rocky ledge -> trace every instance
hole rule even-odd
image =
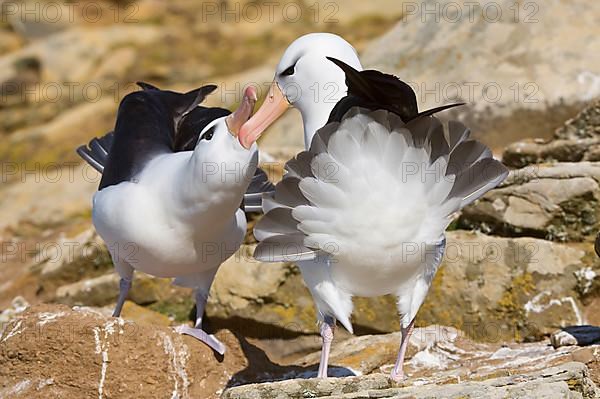
[[[400,333],[372,335],[337,339],[332,349],[330,373],[334,378],[315,379],[319,356],[318,351],[289,361],[274,362],[255,342],[223,329],[215,333],[227,346],[226,355],[219,356],[192,338],[175,333],[163,316],[128,302],[122,318],[112,318],[108,308],[69,307],[64,305],[36,305],[25,310],[20,307],[10,314],[2,313],[0,335],[0,398],[20,398],[143,397],[256,399],[295,398],[526,398],[600,398],[600,346],[562,346],[556,349],[547,342],[523,343],[482,343],[471,340],[465,333],[450,327],[435,325],[416,329],[410,341],[405,369],[407,378],[402,385],[394,384],[387,376],[394,362],[400,339]],[[294,345],[293,339],[285,344]]]
[[[600,392],[589,377],[589,371],[583,363],[570,362],[538,372],[526,374],[518,374],[481,381],[442,385],[428,385],[399,387],[385,375],[377,374],[355,377],[304,380],[297,379],[273,383],[253,384],[229,389],[223,393],[223,399],[293,399],[316,398],[341,399],[388,398],[400,399],[437,398],[484,398],[488,399],[501,398],[597,398]]]

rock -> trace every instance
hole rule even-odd
[[[503,163],[511,167],[520,168],[535,163],[555,161],[561,162],[600,161],[600,101],[596,101],[582,110],[576,117],[569,120],[561,127],[555,131],[553,140],[545,143],[535,139],[526,139],[511,144],[505,149],[502,157]]]
[[[513,374],[515,369],[522,373],[531,373],[572,360],[577,347],[565,347],[555,350],[545,341],[524,344],[495,342],[489,343],[473,341],[466,333],[451,327],[436,325],[420,328],[416,328],[410,340],[404,369],[407,376],[405,383],[410,385],[437,384],[450,384],[458,382],[483,380]],[[335,340],[332,346],[329,371],[332,376],[359,375],[382,373],[389,375],[395,363],[401,337],[400,332],[382,335],[368,335],[350,338],[342,342]],[[299,372],[291,373],[287,378],[306,378],[316,376],[320,355],[319,351],[298,359],[295,363],[304,367]],[[589,348],[600,348],[600,345]]]
[[[127,300],[124,304],[121,315],[123,319],[134,321],[136,323],[141,323],[153,325],[169,326],[173,323],[166,315],[153,311],[145,307],[140,306],[133,302]],[[107,316],[112,314],[113,308],[109,306]]]
[[[12,32],[3,29],[0,35],[0,54],[5,54],[10,52],[16,50],[21,47],[24,43],[23,39],[18,35]]]
[[[491,237],[483,234],[458,230],[447,232],[447,245],[444,260],[424,304],[418,313],[416,321],[419,326],[437,323],[455,326],[471,336],[483,341],[494,342],[505,340],[526,340],[537,339],[561,327],[586,323],[583,316],[585,308],[581,301],[575,273],[585,268],[592,249],[587,246],[575,244],[560,244],[528,237],[516,238]]]
[[[73,310],[63,305],[36,305],[14,319],[0,338],[0,397],[50,398],[55,397],[70,399],[85,397],[147,397],[216,398],[233,376],[248,367],[249,363],[237,338],[228,331],[217,332],[217,337],[227,345],[227,354],[223,357],[217,356],[206,346],[193,338],[177,334],[170,328],[158,325],[108,317],[93,309],[83,308]]]
[[[84,165],[72,165],[60,166],[56,164],[42,167],[38,163],[37,172],[33,173],[21,170],[15,172],[21,179],[18,184],[3,184],[0,188],[0,229],[12,226],[16,226],[21,222],[28,221],[34,221],[38,224],[48,223],[46,224],[57,223],[69,219],[75,214],[79,214],[88,209],[93,194],[97,188],[97,174],[91,168]],[[52,198],[52,201],[41,201],[42,198]]]
[[[600,190],[598,184],[600,180],[600,162],[578,162],[534,165],[511,171],[506,180],[495,189],[488,192],[476,202],[463,210],[458,223],[460,227],[479,229],[484,232],[505,236],[531,236],[557,241],[580,241],[596,233],[599,229],[598,222],[600,218],[597,203],[600,198]]]
[[[104,27],[95,27],[91,28],[75,27],[33,42],[24,48],[0,58],[0,82],[7,81],[15,76],[14,64],[22,58],[35,57],[41,61],[43,82],[80,82],[82,85],[92,77],[95,70],[102,64],[102,60],[110,54],[112,50],[124,45],[133,45],[140,46],[154,43],[163,37],[159,28],[154,26],[130,24],[120,24]],[[56,57],[57,53],[62,56]]]
[[[103,27],[96,23],[90,29],[72,24],[64,31],[42,37],[13,52],[0,56],[0,131],[13,133],[18,129],[45,124],[60,114],[71,110],[82,103],[92,106],[101,101],[108,101],[112,106],[109,129],[114,125],[114,113],[121,98],[135,88],[128,75],[138,61],[137,53],[164,37],[164,31],[155,26],[136,24],[121,24]],[[87,125],[76,133],[75,139],[83,137],[87,139],[94,133],[99,134],[105,130],[96,118],[88,120]],[[57,154],[46,156],[45,161],[55,161],[64,159]],[[146,73],[137,71],[136,78],[143,79]],[[114,14],[118,11],[113,7],[104,14]],[[74,144],[68,140],[64,147]],[[84,7],[74,5],[76,10]],[[77,114],[68,117],[76,118]]]
[[[401,339],[401,332],[387,334],[355,336],[340,342],[336,339],[332,347],[330,357],[330,364],[334,366],[329,369],[331,375],[350,373],[360,375],[378,372],[394,364]],[[430,354],[433,347],[442,354],[450,347],[455,347],[457,342],[461,343],[459,350],[465,353],[472,352],[473,344],[462,332],[451,327],[433,325],[423,328],[416,328],[409,342],[409,346],[407,350],[407,358],[414,358],[415,364],[420,361],[415,358],[415,354],[422,352]],[[298,363],[304,366],[317,365],[320,358],[320,352],[316,352],[299,359]],[[447,356],[441,355],[438,359],[438,366],[445,365],[453,361]],[[306,375],[314,378],[316,371],[312,374]],[[430,359],[437,357],[433,354]],[[482,349],[486,345],[479,345]]]
[[[392,387],[392,382],[385,376],[380,374],[368,375],[370,376],[321,379],[296,379],[264,384],[251,384],[226,390],[222,396],[223,399],[283,399],[285,398],[294,399],[332,397],[353,392],[365,392],[369,390],[384,390]]]
[[[24,311],[29,307],[29,303],[21,296],[18,296],[12,299],[11,307],[4,309],[0,313],[0,337],[3,333],[5,328],[11,320]]]
[[[600,345],[594,345],[596,346],[591,346],[583,348],[580,348],[572,352],[572,357],[574,361],[586,364],[595,363],[600,363]]]
[[[124,47],[116,50],[109,54],[100,64],[92,77],[92,81],[100,81],[111,80],[118,81],[124,78],[132,67],[134,66],[137,56],[137,52],[135,48],[131,47]]]
[[[95,136],[104,133],[114,124],[114,112],[117,105],[110,99],[103,99],[95,103],[82,104],[60,115],[48,123],[18,131],[0,146],[0,157],[3,167],[3,181],[0,187],[0,229],[10,226],[16,226],[20,221],[33,220],[38,224],[63,222],[74,215],[89,211],[93,194],[96,190],[100,179],[99,174],[90,166],[81,164],[73,149]],[[47,201],[40,200],[47,197]]]
[[[111,258],[102,241],[93,228],[89,227],[75,237],[68,237],[61,236],[58,240],[45,244],[44,257],[41,263],[32,267],[40,270],[40,289],[48,293],[53,293],[60,286],[79,281],[86,278],[98,277],[113,268]]]
[[[465,382],[456,384],[438,385],[429,384],[402,388],[397,387],[384,376],[377,374],[359,377],[301,380],[290,380],[266,384],[255,384],[227,389],[222,396],[225,399],[269,399],[333,398],[357,399],[362,398],[457,398],[542,398],[595,398],[598,393],[598,389],[589,377],[589,371],[583,363],[572,362],[533,373],[518,373],[514,375],[475,382]]]
[[[595,138],[571,140],[554,140],[547,143],[541,143],[535,139],[527,139],[519,141],[509,145],[505,150],[502,157],[503,163],[510,167],[519,168],[532,164],[557,161],[558,162],[578,162],[582,160],[588,160],[597,161],[596,156],[598,144],[600,146],[600,137]]]
[[[567,121],[564,125],[557,129],[554,135],[556,139],[574,140],[578,139],[597,138],[600,133],[600,100],[596,100],[584,109],[575,117]]]
[[[56,290],[55,301],[61,303],[71,305],[102,306],[116,302],[119,292],[119,284],[120,278],[116,273],[112,272],[98,277],[84,280],[60,287]],[[161,300],[168,296],[171,284],[170,279],[161,279],[150,276],[140,272],[135,272],[132,287],[129,293],[129,298],[134,302],[138,304],[145,305],[153,303]]]
[[[225,357],[217,356],[207,347],[193,338],[177,334],[170,328],[163,326],[160,316],[147,313],[128,302],[123,311],[136,317],[110,318],[110,309],[72,308],[62,305],[34,305],[11,320],[0,337],[0,397],[11,397],[19,395],[31,398],[61,397],[66,399],[92,396],[113,397],[142,397],[217,398],[223,391],[222,398],[319,397],[424,397],[428,391],[431,397],[458,397],[459,393],[469,397],[480,397],[484,390],[506,397],[549,397],[543,387],[567,395],[577,393],[586,398],[592,398],[596,388],[583,363],[570,363],[572,357],[586,360],[591,367],[595,367],[596,355],[592,352],[593,360],[576,351],[577,347],[567,347],[556,350],[544,343],[502,345],[476,343],[454,328],[438,326],[417,329],[411,341],[405,388],[392,383],[387,376],[399,344],[399,334],[357,337],[333,347],[332,368],[342,369],[354,364],[356,373],[370,373],[356,377],[319,379],[290,379],[315,373],[318,354],[313,354],[300,362],[311,366],[286,366],[271,363],[265,354],[226,330],[217,332],[217,337],[227,345]],[[261,384],[241,385],[264,380],[275,381]]]
[[[570,4],[555,2],[550,6],[542,0],[516,4],[511,0],[468,5],[445,0],[431,4],[420,2],[405,5],[403,18],[394,28],[368,46],[361,58],[363,65],[392,73],[409,82],[417,89],[419,108],[424,109],[459,100],[466,101],[469,105],[447,113],[459,118],[487,143],[497,148],[524,137],[549,137],[552,131],[570,117],[574,116],[582,104],[600,95],[600,57],[594,49],[600,47],[600,37],[594,34],[597,24],[592,16],[600,13],[600,5],[580,0]],[[573,17],[580,22],[575,26],[569,22]],[[548,66],[561,64],[560,70]]]

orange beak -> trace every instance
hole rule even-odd
[[[257,112],[246,122],[242,126],[239,132],[238,138],[242,146],[248,149],[272,123],[276,120],[291,106],[283,94],[275,80],[271,85],[266,99]]]
[[[226,122],[229,132],[235,137],[237,137],[242,125],[249,120],[257,100],[257,93],[256,88],[250,86],[245,90],[242,101],[237,109],[226,118]]]

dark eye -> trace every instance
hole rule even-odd
[[[205,140],[209,141],[213,138],[214,132],[214,126],[207,131],[200,137],[200,140]]]
[[[295,72],[295,64],[286,69],[280,74],[283,76],[290,76],[294,74]]]

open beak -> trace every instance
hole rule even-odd
[[[254,142],[258,139],[263,132],[288,109],[290,105],[275,80],[271,85],[266,99],[258,111],[245,123],[241,127],[238,138],[242,146],[246,148],[250,148]]]
[[[247,122],[252,114],[257,98],[257,92],[255,87],[250,86],[245,90],[243,98],[238,108],[226,118],[226,124],[230,133],[235,137],[237,137],[243,124]]]

